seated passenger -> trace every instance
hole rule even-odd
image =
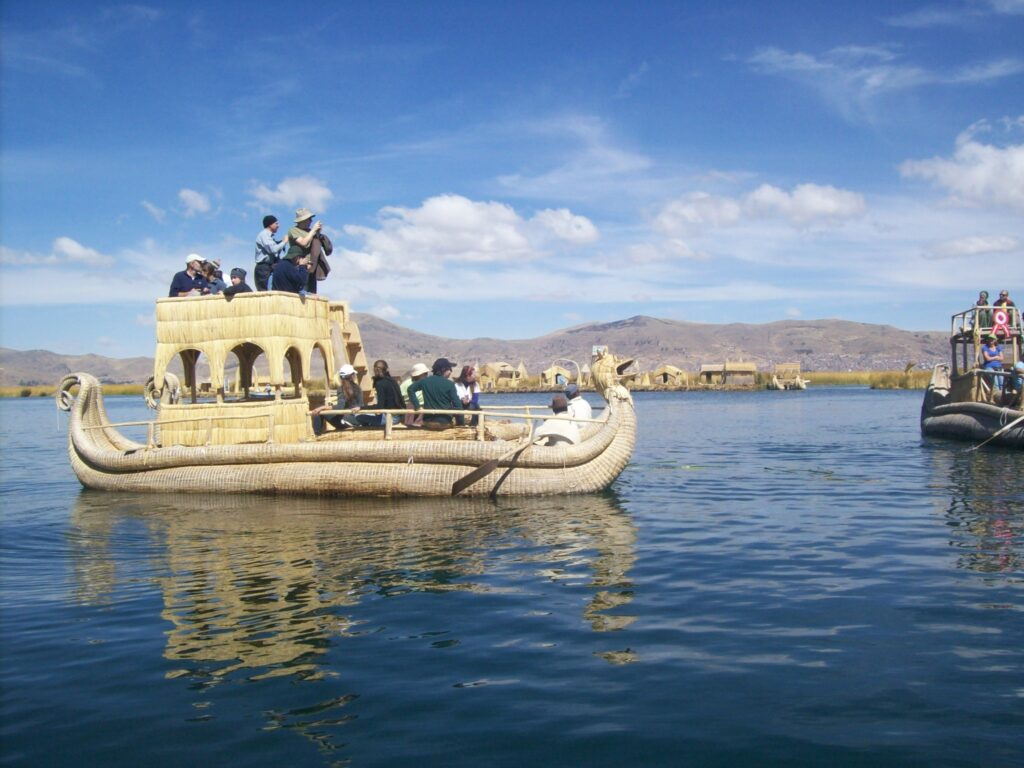
[[[275,265],[272,274],[272,290],[290,292],[305,296],[309,271],[306,268],[307,257],[295,251],[289,251],[282,260]]]
[[[563,443],[574,445],[580,443],[581,437],[577,424],[569,419],[567,399],[562,395],[554,395],[550,406],[554,415],[546,419],[543,423],[534,433],[535,442],[537,438],[547,438],[541,445],[553,446]]]
[[[406,408],[405,401],[402,395],[399,383],[390,375],[388,364],[383,360],[377,360],[374,364],[373,383],[376,400],[376,407],[382,409],[390,409],[401,410]],[[381,414],[380,423],[384,424],[388,414]]]
[[[1021,396],[1024,395],[1024,361],[1018,361],[1014,366],[1010,380],[1010,391],[1017,396],[1018,405],[1021,401]]]
[[[222,278],[222,273],[220,269],[220,263],[217,259],[212,261],[203,262],[203,275],[207,282],[209,289],[209,294],[214,295],[218,295],[227,287]]]
[[[480,411],[479,403],[480,387],[475,374],[475,367],[467,365],[463,367],[458,378],[454,380],[456,391],[464,410]],[[473,416],[470,422],[470,426],[476,426],[478,416]]]
[[[430,372],[426,365],[421,363],[416,363],[407,375],[402,381],[400,387],[401,394],[405,402],[409,404],[407,407],[415,408],[422,407],[423,403],[422,394],[417,392],[415,395],[410,395],[408,391],[412,383],[421,380],[427,376]],[[422,426],[423,419],[423,415],[407,414],[404,421],[407,426]]]
[[[239,268],[233,268],[230,273],[231,285],[225,288],[222,292],[225,297],[231,297],[239,293],[243,293],[252,292],[252,288],[246,284],[245,280],[246,276],[246,270]]]
[[[186,270],[176,273],[173,277],[168,296],[173,297],[196,296],[209,292],[207,284],[201,273],[203,258],[194,252],[187,257]]]
[[[343,364],[338,371],[340,385],[336,393],[337,401],[335,405],[326,404],[311,411],[314,434],[320,436],[325,430],[325,424],[330,424],[337,430],[351,429],[356,426],[363,426],[359,418],[374,418],[372,417],[361,417],[357,414],[336,414],[321,416],[322,411],[336,409],[340,410],[347,409],[360,410],[363,406],[362,391],[355,379],[356,372],[353,366],[349,364]]]
[[[988,370],[997,370],[1001,372],[1003,369],[1003,350],[1002,346],[998,344],[996,336],[989,334],[986,338],[986,344],[982,349],[983,369]],[[997,375],[992,378],[992,391],[994,395],[1002,390],[1003,386],[1003,376]]]
[[[433,364],[432,375],[412,383],[408,389],[409,399],[412,406],[417,411],[424,407],[428,409],[445,410],[462,410],[462,404],[457,394],[455,386],[450,379],[454,364],[445,358],[439,358]],[[452,417],[448,415],[430,414],[423,417],[425,422],[440,425],[451,425]],[[419,399],[418,394],[422,396],[422,407]],[[458,417],[460,425],[462,417]]]
[[[593,419],[592,407],[582,396],[577,385],[572,382],[565,387],[565,393],[568,403],[568,411],[569,415],[575,418]]]

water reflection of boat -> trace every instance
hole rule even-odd
[[[1019,477],[1022,467],[1007,466],[1007,460],[1016,461],[1022,457],[997,453],[952,451],[934,451],[932,458],[935,476],[940,484],[948,486],[948,502],[942,511],[947,521],[951,545],[957,552],[958,567],[986,573],[1018,573],[1024,563],[1024,497],[1019,489],[1006,483],[1007,477]]]
[[[610,494],[557,499],[520,499],[513,504],[470,499],[360,499],[338,500],[193,496],[184,507],[179,496],[81,493],[72,511],[72,553],[76,598],[84,604],[105,604],[120,587],[115,565],[125,552],[121,535],[143,536],[132,548],[144,551],[162,595],[161,617],[170,624],[164,656],[182,665],[168,676],[187,676],[207,684],[242,670],[250,679],[287,675],[310,680],[326,673],[323,655],[334,639],[360,633],[359,604],[366,599],[417,592],[489,593],[506,587],[491,571],[517,566],[540,578],[577,585],[583,573],[591,595],[581,616],[597,632],[625,628],[634,618],[617,612],[633,598],[628,574],[634,562],[636,533],[631,520]]]
[[[990,308],[965,310],[952,316],[950,340],[952,362],[935,366],[924,396],[921,413],[921,430],[924,435],[980,442],[991,439],[993,444],[1024,449],[1024,411],[1022,407],[1023,391],[1012,386],[1017,379],[1012,367],[1022,359],[1020,314],[1017,308]],[[1005,371],[984,369],[981,350],[984,340],[989,334],[998,334],[1001,339]]]

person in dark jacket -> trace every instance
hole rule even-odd
[[[308,256],[291,251],[275,265],[271,277],[272,291],[283,291],[305,295],[308,278],[308,272],[306,265]]]
[[[405,401],[401,392],[399,382],[391,376],[387,362],[383,360],[376,360],[373,367],[373,385],[375,392],[377,408],[401,410],[406,408]],[[382,414],[380,421],[383,425],[388,415]],[[394,421],[398,416],[392,416]]]
[[[222,291],[223,295],[229,298],[239,293],[243,293],[252,292],[252,288],[245,283],[246,271],[240,268],[233,268],[230,273],[230,278],[231,284]]]
[[[454,384],[450,379],[454,364],[445,358],[438,358],[432,366],[432,375],[411,384],[408,389],[409,399],[415,410],[420,410],[416,394],[421,394],[423,401],[423,406],[427,409],[450,410],[462,410],[462,405]],[[434,414],[424,416],[424,422],[451,425],[452,417],[446,415]],[[460,416],[457,421],[462,424],[464,419]]]

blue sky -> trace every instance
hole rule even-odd
[[[972,304],[978,290],[1024,292],[1024,0],[853,3],[579,2],[154,3],[129,5],[8,1],[2,4],[0,167],[2,345],[129,357],[153,353],[152,308],[191,251],[252,271],[254,240],[265,212],[288,222],[299,205],[315,209],[338,248],[322,293],[416,330],[456,337],[527,338],[575,324],[644,314],[705,323],[840,318],[917,329],[944,329],[952,312]]]

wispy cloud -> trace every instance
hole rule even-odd
[[[883,97],[928,85],[974,84],[1000,79],[1024,72],[1024,59],[1005,57],[989,62],[980,62],[941,72],[906,62],[896,49],[889,46],[845,46],[834,48],[822,54],[790,52],[774,47],[761,48],[748,58],[748,63],[758,72],[792,79],[818,92],[822,98],[848,119],[873,119],[876,103]]]
[[[636,68],[632,71],[620,82],[615,94],[615,98],[622,99],[629,97],[640,83],[642,82],[649,70],[648,62],[644,61]]]
[[[196,215],[209,212],[211,208],[210,200],[207,196],[195,190],[184,188],[179,191],[178,196],[184,207],[184,216],[189,217]]]
[[[930,244],[926,248],[926,254],[932,258],[939,259],[973,258],[983,256],[1004,255],[1021,250],[1021,243],[1016,238],[1003,235],[987,235],[958,238]]]
[[[975,2],[925,7],[886,18],[884,22],[892,26],[915,29],[949,26],[959,26],[995,15],[1017,15],[1024,14],[1024,0],[989,0],[985,2]]]
[[[162,223],[165,221],[166,211],[147,200],[143,200],[140,204],[157,222]]]

